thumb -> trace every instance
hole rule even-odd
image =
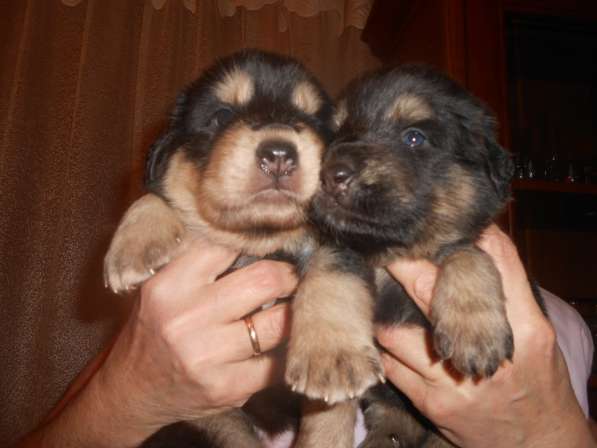
[[[394,278],[402,284],[408,294],[415,302],[426,316],[429,316],[430,304],[438,271],[437,267],[428,261],[424,260],[416,260],[398,259],[387,266],[387,270]]]

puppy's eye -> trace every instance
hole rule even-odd
[[[212,127],[218,127],[226,124],[232,119],[233,115],[233,110],[226,108],[222,108],[215,112],[210,119],[209,126]]]
[[[426,136],[421,132],[415,129],[410,129],[404,133],[402,138],[404,143],[408,146],[412,148],[418,147],[426,141]]]

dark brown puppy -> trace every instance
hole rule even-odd
[[[362,254],[375,266],[380,267],[396,257],[425,258],[439,266],[439,272],[431,307],[434,348],[441,359],[448,360],[457,371],[468,376],[491,376],[503,361],[511,359],[513,352],[512,332],[506,316],[501,278],[490,257],[474,245],[481,232],[503,208],[509,198],[509,188],[513,167],[508,154],[496,143],[494,118],[480,102],[450,79],[428,68],[409,66],[379,71],[354,82],[340,100],[336,118],[339,130],[335,140],[325,154],[321,174],[322,188],[313,201],[312,217],[323,230],[340,243]],[[403,291],[380,270],[376,321],[386,324],[417,322],[425,324],[423,318]],[[390,422],[389,414],[383,412],[367,422],[370,428]],[[369,440],[364,446],[384,446],[388,437]],[[418,442],[401,440],[401,446],[421,446],[422,434]],[[401,429],[393,425],[399,436]]]
[[[377,382],[382,370],[373,339],[373,305],[367,269],[360,258],[320,244],[317,235],[307,221],[307,210],[319,183],[320,161],[331,134],[332,105],[329,99],[315,79],[295,60],[256,51],[246,51],[220,61],[179,97],[168,130],[152,147],[147,164],[147,185],[150,192],[132,205],[121,222],[105,260],[106,283],[116,291],[128,290],[146,279],[183,249],[188,241],[198,236],[240,251],[243,255],[236,266],[263,256],[295,262],[301,279],[293,303],[292,329],[288,348],[286,378],[292,390],[312,398],[334,403],[360,394]],[[343,430],[354,423],[354,406],[341,404],[336,406],[319,405],[322,412],[312,412],[303,421],[298,446],[352,446],[352,431]],[[209,435],[211,446],[256,447],[260,445],[250,420],[241,414],[230,413],[197,421],[193,425]],[[162,433],[150,441],[155,447],[169,440],[169,435]],[[283,402],[291,399],[286,396],[278,398]],[[280,409],[270,409],[275,415]]]

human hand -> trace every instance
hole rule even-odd
[[[490,226],[477,245],[490,255],[502,276],[508,318],[513,330],[515,350],[512,362],[505,362],[491,378],[481,380],[459,377],[445,363],[439,362],[430,349],[429,336],[424,329],[404,326],[396,328],[379,328],[377,332],[378,341],[390,352],[382,356],[387,377],[412,400],[414,405],[435,424],[452,441],[462,447],[563,447],[594,446],[587,422],[574,396],[565,362],[556,342],[555,332],[534,299],[524,268],[510,239],[495,226]],[[428,316],[437,270],[430,262],[400,260],[387,267],[391,274],[399,280],[424,313]]]
[[[242,317],[264,304],[291,294],[297,284],[291,265],[272,261],[260,261],[217,280],[217,276],[226,270],[238,254],[202,241],[195,241],[189,249],[144,284],[140,298],[105,362],[88,387],[96,390],[97,406],[118,410],[119,420],[115,425],[123,425],[123,415],[131,434],[130,444],[136,443],[162,426],[180,420],[189,420],[228,408],[241,405],[254,393],[276,381],[281,374],[273,357],[266,354],[254,356],[247,329]],[[288,305],[281,304],[252,315],[262,352],[266,352],[279,344],[289,332]]]

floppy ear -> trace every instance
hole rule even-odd
[[[498,144],[493,137],[484,137],[484,142],[487,150],[486,157],[486,170],[498,197],[502,201],[506,201],[510,196],[510,183],[513,177],[515,167],[509,153]]]
[[[187,90],[177,95],[174,109],[170,117],[169,125],[167,131],[160,136],[151,146],[146,159],[144,183],[146,187],[151,191],[159,189],[160,182],[165,172],[170,158],[178,147],[182,146],[185,141],[183,136],[185,127],[185,119],[188,114],[187,112],[191,106],[189,104],[190,100]]]
[[[149,191],[154,191],[159,189],[159,185],[167,167],[170,158],[177,148],[181,146],[183,140],[179,134],[172,129],[163,134],[151,145],[146,161],[144,182]]]

